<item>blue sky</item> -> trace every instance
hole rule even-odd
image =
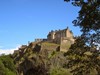
[[[78,15],[79,8],[73,6],[69,3],[64,2],[64,0],[0,0],[0,49],[11,49],[15,48],[20,45],[29,43],[27,42],[30,41],[34,41],[35,38],[46,38],[47,35],[49,31],[59,29],[63,29],[67,27],[67,26],[73,31],[74,35],[79,35],[81,34],[79,28],[73,26],[72,22]]]

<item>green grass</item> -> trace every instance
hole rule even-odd
[[[69,42],[65,43],[62,43],[60,47],[61,51],[66,51],[64,52],[68,51],[71,45],[71,43]]]
[[[56,51],[56,50],[59,45],[54,43],[44,42],[41,44],[43,50],[49,50]]]
[[[45,43],[42,43],[42,45],[49,46],[59,46],[59,44],[51,43],[47,42],[43,42]]]
[[[71,74],[69,70],[68,69],[60,68],[56,68],[58,67],[51,69],[50,71],[50,75],[72,75],[74,74]]]

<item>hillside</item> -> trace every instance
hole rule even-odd
[[[74,43],[70,48],[70,49],[66,51],[68,52],[60,51],[60,45],[58,44],[53,43],[49,42],[32,42],[27,45],[22,45],[17,51],[16,49],[12,55],[4,55],[0,56],[0,75],[72,75],[76,74],[81,75],[80,72],[81,70],[83,74],[85,72],[87,73],[82,75],[88,75],[88,74],[86,69],[88,68],[90,70],[89,75],[99,75],[99,66],[95,66],[96,64],[93,65],[94,67],[95,68],[91,68],[93,66],[89,65],[92,64],[94,60],[99,64],[100,58],[100,56],[96,55],[95,58],[96,59],[91,59],[93,58],[96,51],[93,50],[92,52],[87,50],[91,48],[90,47],[84,46],[82,48],[83,43],[80,40],[80,39],[77,39],[76,42],[79,40],[79,42],[80,43]],[[84,48],[85,50],[85,51],[83,50]],[[76,47],[79,46],[81,47]],[[89,67],[87,66],[90,66],[90,68]],[[92,51],[92,48],[91,49]]]
[[[19,49],[15,51],[13,55],[11,55],[11,59],[12,57],[17,71],[17,74],[20,75],[75,75],[71,73],[73,72],[76,73],[80,73],[80,71],[84,71],[81,73],[85,73],[84,72],[87,67],[86,65],[88,65],[88,66],[92,63],[94,63],[89,61],[95,61],[93,60],[99,61],[96,63],[100,64],[98,63],[100,60],[100,56],[95,56],[95,60],[90,58],[94,57],[94,53],[97,51],[88,51],[88,49],[93,49],[95,48],[91,48],[87,46],[82,46],[83,44],[85,45],[84,42],[80,41],[80,39],[77,39],[76,42],[79,40],[79,43],[75,43],[72,45],[71,45],[70,49],[65,52],[66,51],[60,51],[60,45],[58,44],[53,43],[45,41],[44,43],[44,41],[40,42],[32,42],[27,45],[22,45]],[[99,66],[97,67],[92,69],[90,67],[90,74],[88,75],[94,75],[99,74],[99,67]],[[65,46],[68,47],[69,49],[69,46]],[[86,73],[87,75],[89,74],[87,73]],[[65,45],[67,45],[66,43]],[[83,53],[82,51],[83,49]],[[97,70],[96,68],[97,68],[98,68]],[[82,67],[84,68],[81,68]]]
[[[68,72],[70,71],[66,69],[65,70],[63,66],[68,62],[66,58],[65,56],[64,58],[64,52],[59,51],[59,44],[52,43],[46,42],[32,42],[27,46],[28,45],[23,45],[18,49],[20,50],[16,50],[12,56],[13,60],[14,58],[14,63],[17,69],[19,75],[54,75],[56,70],[60,72],[60,70],[62,74],[63,72],[66,73],[62,75],[65,75],[65,74],[69,73],[69,75],[72,75]],[[60,73],[59,74],[61,75]]]

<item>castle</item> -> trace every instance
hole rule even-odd
[[[47,36],[47,40],[53,42],[58,43],[56,44],[61,44],[64,40],[69,41],[71,42],[69,43],[74,43],[74,39],[73,32],[70,30],[69,30],[68,26],[66,29],[61,30],[57,30],[53,31],[53,30],[50,32],[49,33]]]
[[[60,51],[65,51],[69,49],[67,48],[69,48],[71,44],[73,44],[75,40],[73,34],[73,33],[68,27],[62,30],[57,30],[53,31],[52,29],[52,31],[48,33],[47,38],[48,39],[35,39],[35,42],[45,42],[43,41],[54,43],[59,44],[60,48]]]
[[[65,52],[70,48],[71,44],[73,44],[75,40],[73,34],[73,33],[68,27],[62,30],[57,30],[53,31],[52,29],[52,31],[48,33],[47,38],[48,39],[38,39],[40,38],[36,39],[35,40],[35,41],[30,43],[29,41],[28,43],[32,48],[36,50],[40,50],[40,49],[36,49],[35,47],[39,48],[35,45],[38,44],[38,46],[41,46],[41,49],[51,50],[61,51]],[[28,45],[23,45],[18,49],[21,50],[22,50],[26,48],[27,46]],[[41,43],[45,43],[45,42],[50,43],[47,45],[43,44],[45,45],[41,45]],[[14,51],[15,53],[19,51]]]

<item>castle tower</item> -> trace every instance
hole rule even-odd
[[[53,31],[49,32],[49,34],[47,36],[47,40],[50,41],[54,40],[55,38],[55,31],[51,30]]]

